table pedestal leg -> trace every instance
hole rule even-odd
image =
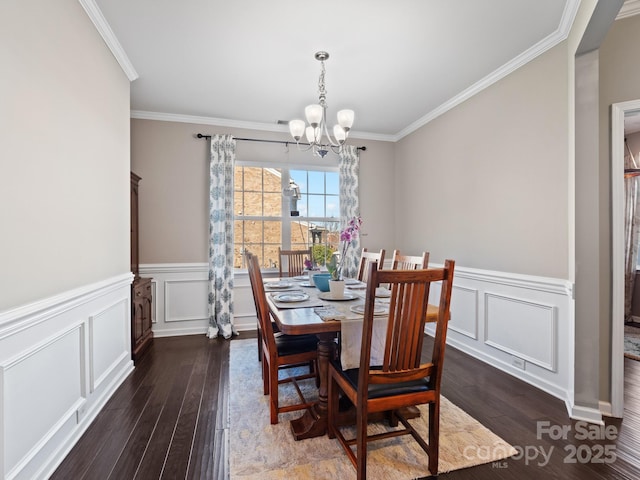
[[[299,440],[325,435],[327,431],[328,399],[328,369],[329,359],[334,355],[335,349],[335,333],[316,334],[319,340],[318,345],[318,366],[320,381],[318,402],[312,407],[306,411],[302,417],[291,421],[291,430],[296,441]]]

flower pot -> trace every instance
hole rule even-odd
[[[325,292],[329,292],[329,281],[331,277],[331,273],[316,273],[313,277],[313,281],[316,286],[320,291]]]
[[[330,292],[333,297],[338,298],[344,297],[345,284],[345,280],[333,280],[333,279],[329,281],[329,288]]]

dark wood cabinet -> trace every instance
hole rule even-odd
[[[152,301],[151,278],[140,278],[139,273],[139,254],[138,199],[138,189],[141,178],[131,171],[131,270],[134,275],[134,279],[131,288],[131,329],[132,357],[135,363],[147,349],[153,340],[152,321]]]

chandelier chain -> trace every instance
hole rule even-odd
[[[322,107],[326,109],[327,105],[326,100],[326,94],[327,94],[325,86],[325,74],[326,72],[325,67],[324,60],[321,60],[321,72],[319,78],[318,86],[319,90],[319,102]]]

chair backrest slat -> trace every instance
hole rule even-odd
[[[284,276],[292,277],[302,275],[305,269],[304,263],[305,259],[312,261],[312,252],[311,248],[303,250],[283,250],[279,247],[278,251],[279,253],[279,277],[286,277]],[[286,270],[283,268],[286,264]]]

